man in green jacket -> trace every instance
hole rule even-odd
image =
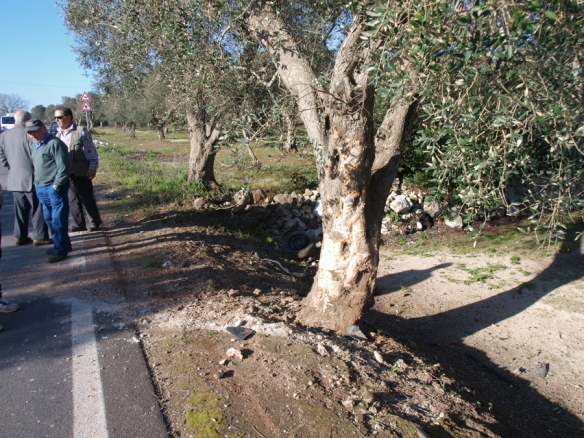
[[[32,159],[34,167],[34,179],[37,195],[43,207],[43,216],[51,232],[54,242],[53,249],[46,262],[53,263],[58,262],[66,258],[71,247],[68,230],[69,202],[68,204],[69,176],[71,168],[67,147],[63,142],[48,132],[44,123],[39,119],[33,119],[25,122],[25,128],[33,143]]]

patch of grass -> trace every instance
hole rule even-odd
[[[396,245],[402,246],[407,244],[407,239],[403,237],[399,237],[401,238],[396,239]]]
[[[520,264],[520,260],[521,260],[519,256],[515,255],[514,255],[512,256],[511,256],[510,260],[512,264]]]
[[[194,393],[189,400],[190,409],[185,413],[184,423],[185,429],[196,437],[205,438],[213,438],[220,437],[222,432],[225,427],[225,416],[221,407],[222,399],[215,394],[211,392]]]
[[[517,268],[516,271],[524,275],[524,276],[528,276],[531,275],[531,272],[525,270],[520,268]]]
[[[525,282],[521,284],[518,289],[520,290],[524,288],[531,291],[535,289],[536,287],[533,283],[529,282]]]
[[[153,266],[155,262],[154,261],[153,259],[149,258],[144,262],[143,266],[144,268],[148,268]]]
[[[465,271],[471,275],[471,278],[463,282],[468,285],[473,283],[480,282],[484,283],[490,280],[495,278],[494,274],[496,271],[508,269],[503,265],[494,265],[488,264],[486,268],[481,268],[481,267],[473,269],[467,268],[466,265],[461,263],[457,265],[458,268]]]
[[[399,221],[399,216],[397,212],[393,210],[390,210],[389,214],[387,214],[388,219],[390,223],[397,224]]]
[[[189,209],[195,196],[211,194],[205,187],[196,182],[188,182],[188,161],[190,150],[187,132],[175,131],[169,134],[166,141],[159,141],[156,130],[137,130],[135,139],[129,138],[121,129],[109,127],[105,129],[99,127],[93,131],[93,139],[107,142],[106,146],[99,146],[100,160],[100,171],[95,183],[101,191],[112,193],[115,189],[115,196],[106,196],[113,201],[101,208],[113,210],[121,223],[130,211],[147,215],[171,208],[176,210]],[[253,146],[257,158],[263,164],[260,169],[253,168],[248,155],[235,146],[223,145],[219,148],[216,158],[216,177],[222,192],[235,192],[243,187],[250,190],[260,188],[268,191],[272,194],[295,191],[302,194],[306,188],[316,189],[318,185],[315,162],[311,147],[299,145],[299,154],[283,154],[275,146],[277,142],[259,142]],[[232,158],[233,148],[241,159],[235,163]],[[118,202],[122,198],[127,206],[121,207]]]

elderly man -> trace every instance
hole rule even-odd
[[[86,222],[83,208],[84,206],[90,219],[89,226],[89,231],[97,231],[102,223],[96,203],[92,181],[96,174],[99,161],[98,154],[88,130],[74,123],[71,108],[60,107],[55,110],[54,114],[58,127],[57,137],[67,145],[71,162],[71,183],[69,191],[69,205],[74,224],[71,229],[72,232],[87,230]]]
[[[71,245],[68,233],[68,222],[69,208],[68,204],[69,176],[71,169],[67,147],[63,142],[48,132],[46,127],[40,119],[33,119],[25,122],[25,129],[34,144],[32,154],[32,159],[34,167],[34,181],[38,198],[42,206],[44,218],[53,236],[54,246],[46,262],[53,263],[58,262],[66,258],[71,249]]]
[[[14,203],[15,216],[14,221],[14,235],[17,245],[22,245],[34,242],[35,245],[45,245],[53,243],[48,234],[48,229],[43,218],[42,208],[35,193],[33,183],[34,176],[31,158],[32,148],[32,142],[28,137],[23,124],[31,118],[31,114],[23,110],[18,110],[15,114],[15,125],[13,129],[8,130],[0,136],[0,165],[8,171],[8,175],[6,189],[12,192]],[[28,236],[29,224],[29,218],[31,214],[34,233],[34,241]]]

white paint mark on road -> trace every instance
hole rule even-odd
[[[70,267],[73,267],[86,268],[86,257],[84,256],[78,256],[74,256],[69,258],[69,263]]]
[[[108,438],[105,406],[99,364],[92,309],[89,304],[74,301],[71,305],[71,315],[73,387],[73,438]]]

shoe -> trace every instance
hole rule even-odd
[[[94,232],[99,230],[101,224],[97,224],[99,225],[93,225],[89,227],[89,231],[91,232]]]
[[[25,237],[27,238],[16,238],[15,241],[16,245],[19,246],[29,244],[33,242],[33,240],[29,237]]]
[[[53,248],[49,248],[51,249],[47,249],[46,252],[47,255],[53,255]],[[71,245],[68,249],[68,252],[72,252],[73,250],[72,246]]]
[[[19,309],[19,305],[15,303],[7,303],[6,301],[0,300],[0,312],[7,313],[13,312]]]
[[[67,255],[63,254],[53,254],[47,258],[47,262],[50,263],[56,263],[65,259],[66,257],[67,259]]]
[[[71,232],[76,232],[87,231],[87,227],[83,226],[73,226],[68,230]]]
[[[35,246],[39,246],[52,244],[54,243],[53,239],[40,239],[36,240],[33,240],[34,247]]]

